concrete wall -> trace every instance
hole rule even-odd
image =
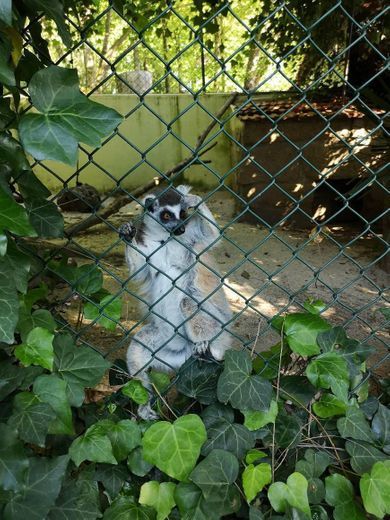
[[[158,170],[165,172],[192,153],[186,146],[193,147],[198,137],[212,120],[207,111],[215,115],[226,100],[229,94],[204,94],[199,97],[199,105],[194,105],[193,96],[184,94],[146,95],[144,107],[136,95],[118,94],[116,95],[97,95],[92,97],[93,100],[115,109],[124,116],[128,115],[118,128],[119,133],[92,154],[90,162],[86,153],[80,152],[77,167],[70,167],[51,161],[46,161],[35,169],[41,180],[56,194],[62,187],[62,180],[67,181],[80,168],[80,182],[91,184],[103,193],[115,188],[119,181],[123,187],[130,189],[137,187],[158,175]],[[208,166],[214,171],[215,175],[202,165],[191,166],[186,172],[184,181],[211,187],[218,184],[220,177],[228,174],[234,163],[234,155],[232,143],[222,132],[216,139],[219,144],[202,158],[213,161]],[[209,135],[208,140],[214,138],[220,129],[217,125]],[[224,128],[229,133],[233,133],[232,122]],[[76,184],[74,177],[69,186]],[[232,173],[227,181],[231,184]],[[162,123],[156,115],[163,119]],[[224,117],[229,115],[228,110]],[[52,172],[48,171],[46,165]]]

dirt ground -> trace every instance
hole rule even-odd
[[[346,225],[341,223],[315,238],[309,231],[278,228],[273,232],[263,227],[235,221],[237,210],[233,197],[226,191],[219,190],[207,200],[209,206],[223,230],[223,234],[214,254],[216,269],[222,276],[226,276],[226,291],[235,316],[229,328],[237,336],[237,341],[252,342],[257,338],[256,350],[265,350],[277,340],[277,336],[270,327],[268,320],[277,313],[300,310],[303,302],[308,298],[320,299],[331,305],[324,315],[334,324],[346,324],[349,336],[374,345],[377,353],[371,363],[379,361],[385,355],[389,337],[384,328],[384,319],[378,309],[388,306],[388,295],[385,290],[390,277],[377,265],[369,266],[381,253],[380,244],[373,234],[365,234],[342,252],[336,242],[344,245],[361,234],[361,229],[350,224]],[[124,247],[114,230],[105,225],[99,225],[74,238],[75,243],[100,255],[100,265],[104,270],[105,287],[112,292],[123,293],[123,329],[118,328],[114,334],[99,327],[83,326],[80,332],[94,346],[119,358],[123,357],[137,322],[141,316],[138,306],[135,287],[126,282],[128,274],[124,259]],[[132,202],[108,221],[115,228],[129,219],[136,219],[141,210]],[[65,213],[67,223],[74,223],[86,217],[85,214]],[[383,375],[388,371],[383,363],[376,371]],[[76,310],[71,306],[69,310],[70,318],[76,319]],[[198,193],[207,197],[207,193]]]

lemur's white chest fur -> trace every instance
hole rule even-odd
[[[179,305],[180,300],[190,292],[191,284],[195,277],[196,265],[195,255],[183,245],[175,240],[170,240],[163,242],[148,241],[147,232],[145,234],[145,241],[148,245],[145,251],[150,255],[147,261],[147,265],[146,269],[149,269],[149,274],[145,280],[144,285],[140,287],[148,306],[151,306],[152,310],[151,320],[156,321],[160,319],[164,319],[175,326],[181,325],[183,321],[183,317]]]

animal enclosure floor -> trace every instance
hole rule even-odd
[[[381,254],[380,241],[372,234],[366,234],[356,240],[342,252],[336,242],[344,246],[360,235],[361,230],[352,225],[340,224],[317,237],[306,231],[279,227],[272,232],[264,227],[241,222],[229,223],[235,218],[236,210],[233,197],[226,191],[220,190],[209,199],[208,204],[223,232],[221,239],[214,252],[215,268],[221,276],[226,276],[226,291],[235,316],[229,327],[233,334],[247,342],[256,340],[256,350],[261,351],[266,349],[277,341],[278,335],[270,328],[268,320],[279,312],[302,310],[301,304],[308,298],[319,299],[331,305],[324,315],[335,325],[346,324],[349,336],[367,341],[376,347],[376,353],[371,359],[371,365],[384,357],[389,336],[384,329],[384,318],[379,309],[388,306],[388,295],[385,291],[389,277],[377,264],[369,268],[370,263]],[[76,236],[73,242],[101,256],[100,264],[104,271],[105,287],[112,292],[121,292],[128,276],[124,258],[124,246],[114,231],[102,224]],[[124,290],[123,294],[122,331],[118,326],[115,332],[109,332],[97,326],[89,327],[87,322],[83,324],[81,332],[84,338],[96,347],[117,357],[123,357],[138,320],[142,318],[136,298]],[[116,228],[125,221],[138,218],[141,209],[132,202],[108,220]],[[86,217],[85,214],[65,213],[65,221],[72,224]],[[77,317],[76,304],[71,303],[67,311],[67,318],[75,322]],[[375,371],[380,375],[387,374],[386,366],[382,364]],[[136,287],[127,282],[126,288],[136,295]]]

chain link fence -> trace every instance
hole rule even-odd
[[[51,163],[33,165],[64,187],[53,195],[55,200],[72,186],[93,166],[95,179],[100,176],[109,179],[111,188],[102,195],[100,209],[80,190],[77,196],[90,208],[91,216],[63,211],[68,225],[66,243],[57,244],[44,261],[49,270],[58,253],[81,256],[81,263],[93,261],[101,270],[111,295],[99,309],[99,315],[85,320],[73,291],[66,290],[59,309],[81,341],[113,358],[123,358],[131,338],[149,319],[171,291],[180,284],[180,277],[170,280],[171,287],[141,313],[136,303],[145,303],[132,282],[137,273],[126,272],[123,244],[118,237],[118,226],[127,220],[139,221],[144,209],[135,206],[153,185],[167,190],[184,182],[191,185],[194,168],[202,169],[208,183],[193,187],[217,218],[219,236],[215,267],[202,255],[196,255],[190,270],[200,263],[220,280],[207,299],[224,286],[233,311],[233,318],[221,324],[240,345],[262,352],[273,344],[271,317],[293,310],[300,311],[306,298],[320,299],[325,302],[325,315],[336,324],[342,324],[363,343],[372,342],[377,348],[371,371],[384,375],[387,355],[386,325],[379,310],[386,307],[386,266],[388,262],[388,208],[389,194],[386,156],[389,146],[387,111],[389,106],[387,60],[382,38],[372,38],[377,26],[385,20],[389,9],[378,3],[358,18],[357,7],[341,1],[328,4],[308,26],[287,2],[275,2],[251,27],[239,17],[231,3],[224,1],[203,12],[203,19],[195,28],[176,3],[165,2],[140,25],[121,2],[103,3],[82,22],[71,15],[67,21],[73,33],[73,48],[66,50],[57,45],[51,50],[56,64],[77,65],[81,50],[97,70],[85,81],[90,65],[78,72],[90,95],[106,91],[126,93],[134,100],[117,131],[103,142],[101,150],[80,148],[83,159],[76,168],[61,175]],[[228,17],[246,35],[234,50],[224,50],[223,58],[208,44],[208,26]],[[157,50],[149,34],[153,27],[163,27],[173,17],[185,30],[186,38],[179,51],[165,57]],[[253,60],[260,55],[268,63],[255,83],[239,81],[229,65],[244,49],[252,49]],[[105,166],[99,155],[115,138],[140,158],[119,175]],[[259,36],[264,27],[280,24],[283,16],[301,33],[282,54],[277,55],[272,43]],[[153,144],[140,148],[134,135],[149,130],[132,127],[129,133],[123,127],[140,110],[155,117],[163,130]],[[176,84],[176,96],[190,96],[185,108],[168,120],[149,100],[156,95],[165,96],[160,87]],[[320,46],[316,34],[322,23],[336,23],[341,16],[345,22],[344,44],[337,43],[331,55]],[[289,58],[299,52],[299,60],[312,51],[325,66],[313,79],[303,83],[289,64]],[[151,152],[167,137],[184,149],[181,162],[163,170],[156,154],[150,161]],[[176,124],[194,108],[206,115],[208,123],[190,142],[184,139]],[[235,161],[224,171],[218,170],[207,154],[217,139],[228,141]],[[357,48],[375,57],[376,69],[367,70],[364,81],[352,80],[351,61]],[[94,28],[107,23],[109,16],[111,24],[122,26],[123,38],[115,53],[104,38],[92,38]],[[175,64],[188,52],[197,60],[190,85]],[[217,91],[236,92],[231,97],[221,97],[213,111],[204,100],[204,92],[211,93],[218,79]],[[285,92],[261,94],[278,76],[288,88]],[[123,302],[121,319],[114,319],[109,306],[120,297]],[[131,182],[140,167],[150,169],[149,179]],[[103,318],[117,323],[114,331],[97,326]],[[131,55],[132,72],[121,71],[121,63]],[[176,35],[165,31],[160,38],[173,39]],[[176,324],[171,322],[173,334],[182,334]],[[159,346],[157,356],[172,337]],[[337,89],[329,88],[330,77]]]

